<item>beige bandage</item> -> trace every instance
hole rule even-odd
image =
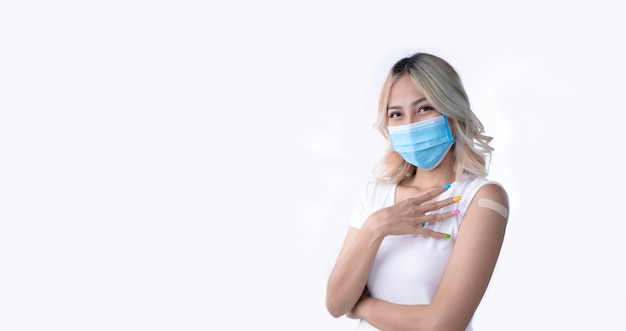
[[[504,206],[496,201],[486,198],[480,198],[478,202],[478,206],[486,208],[488,208],[495,211],[501,215],[506,219],[508,214],[508,209]]]

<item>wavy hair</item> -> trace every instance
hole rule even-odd
[[[416,167],[406,161],[396,152],[392,148],[387,128],[388,124],[387,109],[391,87],[402,76],[409,75],[415,85],[424,95],[436,110],[448,117],[451,128],[455,141],[451,150],[454,154],[454,166],[455,176],[457,181],[463,173],[469,173],[481,177],[487,176],[488,171],[487,167],[494,149],[490,144],[492,137],[485,135],[483,125],[471,109],[468,97],[459,76],[454,68],[446,61],[436,56],[425,53],[417,53],[411,56],[401,59],[392,66],[383,85],[380,95],[377,120],[374,126],[384,137],[387,143],[387,151],[375,167],[376,179],[385,181],[398,182],[406,177],[415,175]]]

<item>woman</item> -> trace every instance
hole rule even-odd
[[[357,203],[343,244],[327,284],[326,305],[331,315],[361,319],[356,330],[472,330],[471,320],[485,292],[496,264],[504,238],[509,209],[507,192],[499,183],[487,179],[487,168],[493,148],[489,144],[492,138],[484,134],[483,126],[471,109],[462,83],[454,68],[441,58],[426,53],[419,53],[402,59],[392,66],[382,89],[376,126],[388,142],[388,151],[381,161],[377,177],[365,186]]]

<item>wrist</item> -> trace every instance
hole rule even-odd
[[[371,243],[380,242],[383,240],[386,235],[383,224],[380,221],[376,214],[372,214],[364,223],[361,229],[361,233],[370,239]]]
[[[353,311],[353,315],[361,319],[367,319],[367,313],[370,308],[372,304],[374,299],[368,296],[362,298],[354,308]]]

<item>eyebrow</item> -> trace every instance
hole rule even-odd
[[[418,105],[419,104],[424,101],[426,101],[426,98],[424,97],[419,99],[418,99],[412,102],[411,105],[414,106]],[[392,106],[387,108],[388,111],[394,109],[401,109],[401,107],[399,106]]]

